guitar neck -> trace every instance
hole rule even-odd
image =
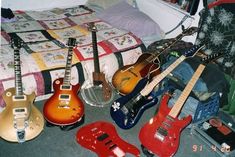
[[[205,65],[201,64],[200,64],[196,71],[193,75],[189,82],[188,83],[178,99],[169,113],[170,116],[174,118],[176,118],[181,110],[181,109],[183,106],[185,102],[193,88],[199,78],[205,67]]]
[[[156,76],[150,83],[146,85],[142,91],[139,93],[143,96],[146,96],[152,91],[154,87],[158,84],[172,71],[182,62],[184,61],[186,57],[183,55],[179,58],[173,63],[165,70],[159,75]]]
[[[96,73],[100,73],[99,60],[98,52],[97,41],[96,31],[92,31],[92,42],[93,50],[94,64],[94,70]]]
[[[71,73],[72,61],[73,51],[73,47],[71,46],[69,46],[68,51],[67,60],[65,69],[65,73],[63,83],[64,86],[66,86],[70,85],[71,77]]]
[[[151,62],[157,59],[160,54],[161,54],[170,48],[172,47],[170,46],[172,46],[184,36],[183,32],[182,34],[180,34],[176,37],[170,40],[172,41],[165,43],[164,44],[162,47],[158,48],[160,50],[158,51],[160,52],[156,53],[148,58],[147,59],[148,62]]]
[[[15,82],[16,96],[21,96],[23,95],[22,80],[21,73],[20,58],[19,49],[15,49],[14,52],[14,62],[15,78]]]

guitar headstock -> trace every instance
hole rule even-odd
[[[11,46],[14,50],[18,50],[22,47],[23,43],[20,39],[16,38],[12,38],[11,41]]]
[[[184,55],[187,57],[191,57],[195,56],[195,54],[201,50],[205,45],[193,45],[193,47],[188,50],[184,52]]]
[[[76,46],[76,38],[68,38],[68,42],[67,43],[68,47],[72,47]]]
[[[90,22],[88,25],[88,30],[92,32],[97,32],[97,27],[96,27],[94,22]]]
[[[187,29],[186,29],[182,32],[182,36],[187,36],[192,35],[198,31],[198,27],[191,27]]]
[[[208,63],[213,61],[219,58],[223,55],[225,54],[220,52],[218,53],[216,53],[209,55],[206,56],[201,59],[202,62],[207,64]]]

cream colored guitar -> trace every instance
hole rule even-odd
[[[12,39],[12,46],[14,49],[14,58],[15,80],[15,88],[8,89],[4,92],[2,96],[6,104],[5,108],[0,115],[0,137],[8,141],[13,142],[17,142],[21,143],[32,139],[39,135],[43,129],[44,125],[44,119],[41,113],[33,104],[35,97],[36,96],[34,92],[29,95],[23,93],[21,73],[20,60],[20,56],[19,51],[21,47],[21,42],[16,39]]]

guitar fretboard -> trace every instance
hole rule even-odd
[[[96,30],[93,30],[93,28],[91,33],[92,35],[92,42],[93,50],[94,64],[94,70],[96,73],[100,73],[99,60],[98,52],[97,41]]]
[[[67,60],[65,69],[65,73],[63,83],[64,86],[68,86],[70,85],[71,77],[71,73],[72,61],[73,51],[73,47],[69,46],[68,51]]]
[[[16,96],[20,96],[23,95],[22,81],[21,74],[20,58],[19,49],[14,49],[14,62],[15,78],[15,82]]]
[[[169,113],[170,116],[174,118],[176,118],[181,110],[181,109],[183,106],[185,102],[193,88],[199,78],[205,67],[205,65],[201,64],[200,64],[196,71],[193,75],[189,82],[188,83],[178,99]]]
[[[154,87],[158,84],[173,70],[183,61],[184,61],[186,57],[182,55],[180,58],[179,58],[173,63],[165,70],[159,75],[156,76],[150,83],[145,86],[145,88],[139,93],[143,96],[146,96],[152,91]]]

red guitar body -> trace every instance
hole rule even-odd
[[[192,117],[191,116],[187,116],[187,117],[181,120],[169,116],[170,109],[167,104],[170,96],[167,94],[163,96],[159,110],[159,112],[147,123],[142,127],[139,134],[139,138],[143,146],[153,153],[159,156],[160,157],[170,157],[174,155],[177,151],[179,144],[181,130],[186,127],[191,121]]]
[[[105,122],[101,121],[97,121],[97,122],[86,125],[79,129],[76,135],[77,142],[82,146],[94,152],[100,157],[125,157],[125,154],[128,153],[132,154],[137,157],[141,156],[140,155],[140,152],[135,146],[128,143],[121,139],[118,135],[115,128],[112,124]]]
[[[62,86],[63,82],[63,78],[58,78],[60,79],[56,79],[53,83],[54,94],[48,99],[44,105],[43,112],[45,119],[49,122],[55,125],[65,126],[66,125],[70,125],[80,121],[80,120],[84,114],[84,107],[83,103],[77,94],[79,89],[80,89],[80,85],[79,84],[75,85],[70,85],[70,89],[63,89]]]

